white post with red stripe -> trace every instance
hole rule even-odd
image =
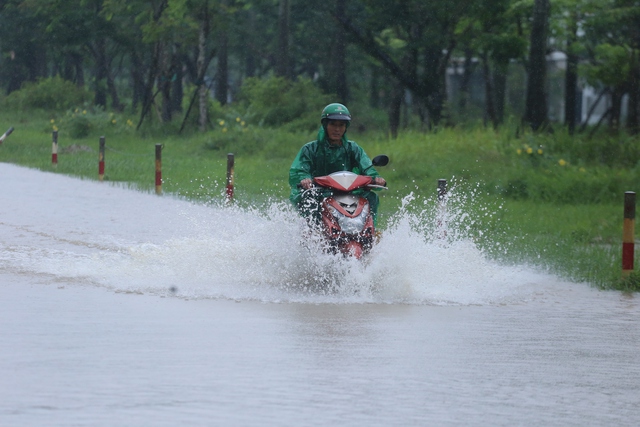
[[[234,153],[228,153],[227,158],[227,164],[226,187],[226,198],[228,202],[233,201],[234,193]]]
[[[52,163],[53,167],[56,167],[58,162],[58,131],[53,131],[52,138]]]

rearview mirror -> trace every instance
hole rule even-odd
[[[379,155],[375,157],[374,157],[372,161],[372,164],[375,166],[386,166],[389,162],[389,157],[386,155]]]

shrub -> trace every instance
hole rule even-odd
[[[227,152],[232,152],[239,155],[261,155],[268,159],[293,159],[298,149],[309,139],[304,135],[273,129],[258,128],[246,125],[244,121],[227,120],[220,120],[217,127],[206,135],[205,149]]]
[[[329,96],[322,93],[311,80],[302,78],[295,81],[291,81],[281,77],[270,77],[265,79],[249,78],[245,80],[241,89],[240,99],[247,109],[246,115],[253,116],[258,123],[271,127],[278,126],[284,126],[290,130],[309,130],[317,127],[320,113],[324,107],[331,101]]]
[[[85,89],[79,88],[73,83],[56,76],[51,78],[44,78],[40,79],[36,82],[29,82],[23,85],[21,89],[10,94],[5,98],[4,103],[6,107],[21,110],[32,109],[55,110],[66,110],[76,105],[80,105],[86,102],[90,99],[90,94]]]
[[[59,130],[61,134],[76,139],[87,137],[92,133],[121,133],[134,131],[134,124],[132,120],[114,113],[108,113],[99,107],[86,107],[68,110],[65,115],[61,117],[57,120],[51,119],[51,123],[53,130]]]
[[[92,128],[91,121],[85,116],[78,116],[80,115],[74,117],[69,120],[69,133],[72,138],[77,139],[82,138],[88,136]]]

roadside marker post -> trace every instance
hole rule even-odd
[[[101,135],[99,142],[99,165],[98,169],[99,175],[99,181],[103,182],[105,171],[105,137]]]
[[[447,180],[445,179],[439,179],[438,182],[437,192],[438,196],[438,201],[442,203],[447,192]]]
[[[437,190],[438,209],[437,226],[439,233],[438,239],[445,239],[447,235],[446,224],[446,205],[447,183],[447,179],[438,179]]]
[[[624,216],[622,254],[622,276],[627,277],[634,271],[634,257],[635,235],[635,219],[636,197],[636,192],[625,192],[624,203]]]
[[[4,141],[13,131],[15,127],[11,127],[1,136],[0,137],[0,146]]]
[[[52,136],[52,164],[55,168],[56,167],[58,162],[58,131],[53,131]]]
[[[226,197],[228,202],[233,201],[234,193],[234,153],[228,153],[227,158],[227,164],[226,187]]]
[[[156,144],[155,147],[155,190],[158,195],[162,194],[162,173],[161,169],[162,165],[162,159],[161,161],[163,144]]]

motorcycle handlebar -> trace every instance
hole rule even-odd
[[[328,187],[324,187],[316,184],[314,182],[311,187],[307,189],[303,189],[303,187],[299,184],[297,184],[297,188],[303,190],[303,193],[309,191],[321,189],[325,188],[329,188]],[[377,189],[388,190],[388,186],[383,186],[371,184],[367,185],[363,188],[372,189]]]

